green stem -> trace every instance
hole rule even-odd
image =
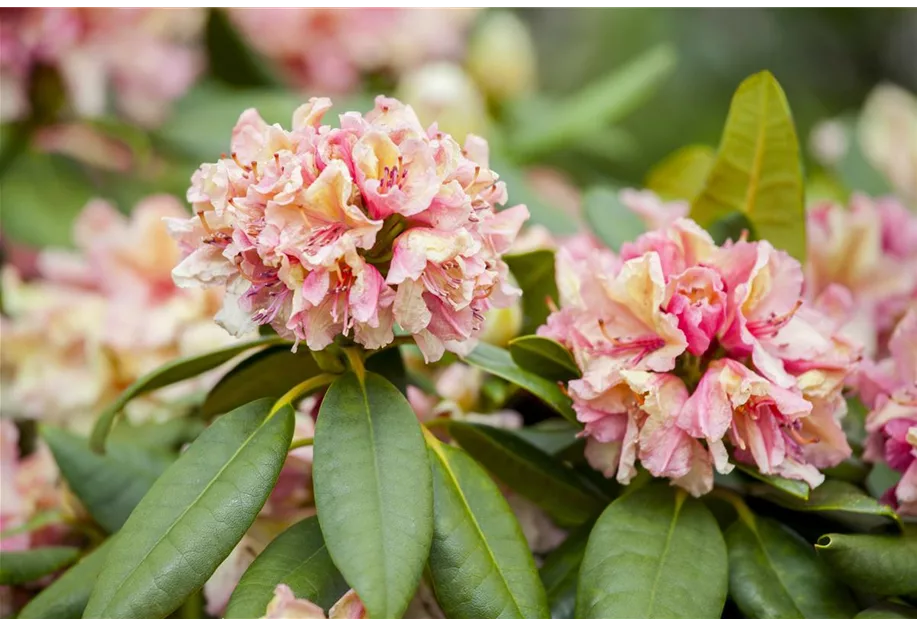
[[[285,394],[276,402],[271,411],[272,416],[284,406],[288,404],[292,406],[296,400],[332,383],[337,378],[338,374],[327,373],[323,373],[310,378],[294,387]]]
[[[753,530],[756,529],[755,518],[754,514],[739,495],[729,490],[721,488],[715,488],[709,495],[714,498],[717,498],[730,504],[736,511],[740,519],[749,527]]]
[[[364,352],[362,348],[358,346],[350,346],[342,349],[349,363],[350,367],[355,373],[361,382],[365,379],[365,375]]]
[[[410,335],[404,336],[396,336],[391,343],[381,348],[370,351],[367,351],[365,355],[367,358],[371,356],[389,349],[393,347],[396,347],[404,345],[413,345],[415,342],[414,337]]]
[[[288,450],[290,451],[301,448],[314,445],[314,438],[310,437],[308,438],[303,438],[292,441],[290,445]]]

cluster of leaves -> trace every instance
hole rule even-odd
[[[506,258],[524,291],[523,334],[504,348],[482,344],[464,360],[506,384],[505,403],[526,408],[526,427],[513,431],[467,422],[435,421],[422,426],[404,396],[408,377],[399,346],[367,356],[339,346],[320,358],[272,336],[166,365],[137,381],[101,416],[89,441],[52,427],[41,430],[68,485],[94,521],[91,550],[60,546],[0,555],[0,584],[17,585],[65,571],[21,611],[22,618],[161,618],[196,607],[199,590],[247,532],[273,489],[293,441],[294,400],[324,390],[314,440],[313,486],[318,514],[286,529],[251,564],[229,601],[227,617],[261,617],[277,584],[286,583],[296,595],[326,607],[353,587],[372,618],[400,618],[424,577],[449,618],[650,618],[914,616],[917,591],[917,531],[873,497],[884,488],[853,459],[814,491],[801,482],[761,476],[746,467],[724,478],[710,496],[699,500],[642,473],[625,491],[588,468],[570,401],[558,385],[580,375],[571,355],[557,343],[532,335],[548,314],[547,300],[557,300],[552,252],[538,251]],[[719,150],[686,147],[651,172],[647,185],[665,197],[689,198],[693,217],[723,240],[742,231],[771,241],[801,258],[805,250],[804,184],[798,142],[786,98],[772,75],[762,72],[742,83],[734,98]],[[583,137],[628,110],[672,62],[667,51],[656,51],[570,102],[538,105],[565,109],[560,126],[532,124],[536,111],[520,112],[515,157],[521,163],[575,137]],[[214,386],[195,417],[149,427],[115,425],[119,412],[137,396],[213,369],[244,353],[249,354]],[[546,556],[533,556],[500,486],[530,501],[570,532],[565,542]],[[614,249],[643,230],[605,188],[588,193],[584,210],[597,235]],[[234,115],[247,103],[219,98]],[[185,102],[184,123],[194,127],[193,107]],[[193,133],[174,133],[175,142],[186,141]],[[197,115],[220,117],[207,105]],[[851,434],[863,416],[850,416]],[[195,139],[188,152],[205,148]]]

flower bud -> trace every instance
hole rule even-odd
[[[537,61],[534,43],[526,26],[519,17],[508,11],[497,11],[487,14],[472,35],[467,58],[467,66],[471,74],[487,95],[498,101],[503,101],[517,97],[530,92],[534,89],[537,78]]]

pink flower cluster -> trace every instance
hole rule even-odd
[[[857,194],[852,197],[848,208],[827,202],[814,205],[808,210],[807,229],[806,298],[812,300],[825,298],[832,289],[841,286],[850,291],[853,301],[845,320],[845,333],[863,343],[867,356],[876,356],[880,348],[886,345],[888,336],[905,311],[917,301],[917,216],[894,197],[872,198]]]
[[[28,9],[3,9],[0,13],[0,120],[18,119],[29,115],[29,87],[41,68],[51,68],[59,74],[72,109],[81,117],[97,117],[105,112],[110,90],[115,92],[120,110],[137,122],[148,125],[159,123],[166,113],[166,105],[180,96],[191,86],[203,67],[202,52],[198,44],[206,15],[203,9],[131,9],[32,8]]]
[[[824,479],[817,469],[834,465],[852,454],[838,420],[846,408],[841,385],[858,358],[858,349],[840,335],[832,319],[802,301],[803,271],[798,262],[766,241],[729,243],[720,247],[693,221],[679,218],[663,229],[651,231],[621,248],[620,255],[587,244],[582,237],[557,252],[557,277],[562,306],[539,331],[570,348],[584,376],[569,383],[569,393],[588,440],[586,452],[590,464],[625,484],[635,476],[637,459],[654,476],[667,477],[697,496],[712,489],[714,467],[721,473],[731,472],[733,461],[757,466],[761,473],[803,480],[816,487]]]
[[[905,315],[895,329],[889,342],[889,357],[876,362],[867,362],[860,370],[858,379],[861,398],[871,411],[865,420],[868,436],[864,458],[872,462],[883,461],[892,469],[903,474],[900,481],[888,491],[883,500],[895,506],[900,514],[917,517],[917,306],[913,306]]]
[[[233,333],[242,333],[268,323],[281,335],[303,342],[312,350],[322,350],[341,334],[372,350],[392,343],[395,323],[414,337],[428,362],[438,360],[446,348],[460,353],[471,349],[489,308],[508,306],[519,291],[507,282],[508,270],[502,259],[529,213],[523,205],[496,212],[507,199],[506,187],[488,167],[487,143],[471,135],[463,148],[434,125],[424,130],[410,106],[380,95],[369,114],[344,113],[338,129],[320,123],[332,102],[326,98],[314,98],[294,112],[292,132],[267,124],[253,109],[243,112],[232,134],[231,157],[203,166],[194,174],[188,196],[196,215],[188,220],[170,220],[170,227],[186,257],[172,272],[178,286],[228,285],[228,293],[217,321]]]
[[[278,65],[292,84],[303,89],[335,94],[344,94],[354,89],[364,74],[388,70],[399,74],[430,60],[457,58],[464,48],[465,36],[475,16],[475,10],[456,9],[363,8],[359,9],[305,8],[242,9],[230,9],[230,17],[250,45],[261,54]]]

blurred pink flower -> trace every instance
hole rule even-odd
[[[38,257],[39,280],[23,283],[13,267],[3,268],[4,298],[2,370],[3,416],[33,418],[67,425],[77,431],[86,431],[100,410],[138,377],[178,356],[196,354],[230,342],[232,338],[211,321],[220,304],[220,295],[199,290],[181,290],[172,283],[171,272],[181,252],[168,234],[162,218],[186,215],[179,202],[170,196],[151,196],[140,203],[129,219],[103,201],[90,201],[73,226],[77,251],[46,249]],[[192,381],[159,391],[132,404],[127,413],[138,418],[156,418],[202,383]]]
[[[917,302],[917,217],[893,197],[873,199],[863,195],[853,195],[848,209],[828,202],[815,205],[808,210],[807,229],[808,239],[805,294],[810,301],[819,298],[833,285],[840,285],[849,290],[853,298],[853,306],[847,317],[845,332],[863,345],[867,356],[876,357],[879,347],[884,346],[888,334],[910,305]]]
[[[475,10],[454,9],[363,8],[359,9],[301,8],[243,9],[229,9],[229,17],[249,44],[267,59],[278,64],[287,82],[300,89],[342,95],[355,89],[364,75],[376,72],[388,72],[399,75],[430,60],[458,58],[464,47],[465,34],[475,16]]]
[[[646,224],[648,230],[664,229],[678,219],[687,217],[690,207],[690,203],[682,200],[665,202],[650,190],[640,190],[625,188],[620,191],[619,197],[623,205],[643,219]]]
[[[217,321],[233,333],[247,333],[260,324],[269,324],[282,336],[305,342],[311,350],[322,350],[341,334],[372,350],[392,342],[395,323],[413,335],[427,361],[437,361],[446,349],[462,353],[473,348],[489,308],[509,306],[519,291],[508,283],[508,269],[500,256],[510,248],[528,213],[523,205],[496,212],[507,197],[505,187],[487,167],[487,143],[470,135],[463,149],[434,125],[424,131],[411,108],[381,95],[366,117],[352,111],[341,116],[339,129],[319,124],[331,101],[316,97],[295,112],[292,132],[265,123],[252,109],[243,113],[233,133],[231,157],[199,168],[187,196],[197,215],[187,220],[170,220],[170,228],[185,257],[172,273],[180,287],[226,285],[229,292]]]
[[[296,598],[291,589],[286,584],[279,584],[275,590],[274,596],[266,608],[266,615],[262,618],[273,619],[326,619],[323,609],[308,600]],[[354,590],[350,590],[330,608],[327,619],[361,619],[366,618],[366,611],[361,601]]]
[[[161,122],[167,113],[167,105],[182,95],[195,81],[203,66],[203,54],[199,42],[206,15],[204,9],[127,9],[34,8],[30,9],[4,9],[0,16],[0,84],[3,92],[1,120],[19,119],[29,114],[28,94],[34,74],[38,68],[51,68],[60,75],[71,109],[80,117],[99,117],[105,113],[109,90],[115,93],[118,108],[131,119],[146,126],[153,126]]]
[[[871,410],[866,419],[866,427],[868,434],[864,458],[870,461],[883,461],[894,470],[903,473],[900,481],[885,495],[884,500],[896,506],[900,514],[917,517],[917,306],[909,310],[895,329],[889,342],[890,356],[878,364],[869,364],[863,376],[869,377],[876,391],[872,398],[864,397]]]
[[[846,307],[845,294],[834,292],[816,307],[802,304],[802,269],[799,263],[767,242],[738,241],[719,246],[694,222],[681,217],[622,246],[619,257],[584,238],[567,243],[557,252],[556,267],[561,306],[538,331],[569,347],[584,376],[569,383],[568,390],[588,440],[585,454],[592,465],[625,484],[636,474],[636,460],[653,475],[667,478],[698,496],[713,488],[713,469],[725,474],[733,469],[728,457],[757,466],[762,472],[804,480],[817,486],[823,479],[817,468],[835,465],[852,454],[838,422],[844,408],[843,385],[859,358],[860,347],[840,334],[840,324],[825,312]]]

